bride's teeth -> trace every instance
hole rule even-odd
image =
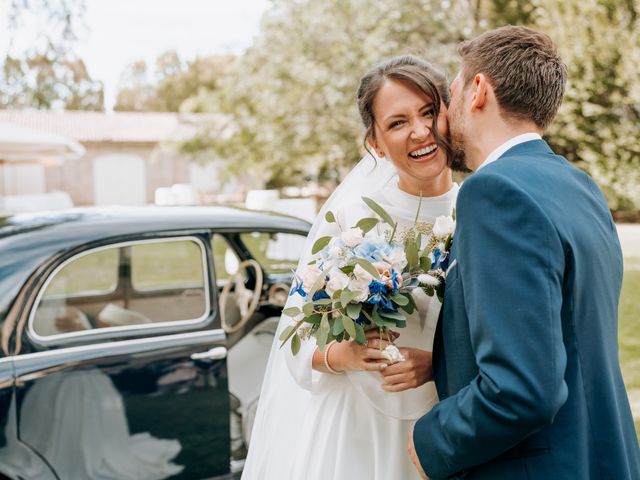
[[[433,152],[437,147],[436,143],[432,145],[410,153],[409,155],[413,157],[418,157]]]

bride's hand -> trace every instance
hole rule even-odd
[[[418,387],[433,379],[432,357],[432,353],[421,349],[405,347],[398,348],[405,358],[405,360],[389,366],[381,370],[381,374],[384,380],[382,387],[385,391],[392,392],[399,392]]]
[[[386,333],[381,337],[378,329],[366,331],[367,345],[362,345],[354,341],[345,341],[334,344],[329,353],[328,357],[328,361],[330,365],[334,370],[341,371],[347,370],[358,371],[364,370],[369,371],[380,371],[388,366],[388,361],[382,356],[380,346],[382,343],[382,349],[387,343]],[[399,335],[394,332],[389,332],[390,339],[395,340]]]

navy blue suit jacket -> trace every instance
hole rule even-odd
[[[618,359],[617,312],[623,269],[621,251],[614,223],[602,194],[591,178],[555,154],[542,139],[519,144],[468,178],[461,187],[457,203],[457,226],[446,284],[445,300],[434,344],[434,376],[441,401],[414,426],[414,443],[423,467],[432,479],[458,478],[495,479],[640,479],[640,452]]]

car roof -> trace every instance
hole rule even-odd
[[[309,221],[276,213],[250,210],[225,206],[189,206],[183,207],[147,206],[143,207],[102,207],[82,208],[45,212],[19,214],[0,218],[0,312],[4,311],[28,276],[44,261],[53,255],[67,251],[79,246],[121,236],[140,235],[181,230],[267,230],[306,233],[310,227]]]

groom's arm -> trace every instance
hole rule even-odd
[[[566,365],[566,354],[562,340],[561,317],[564,252],[556,230],[536,203],[507,179],[489,172],[469,178],[461,189],[458,200],[458,221],[462,231],[456,239],[460,287],[463,291],[472,347],[479,373],[470,383],[456,394],[442,401],[417,422],[414,431],[414,441],[421,464],[431,478],[445,478],[467,468],[484,463],[498,456],[553,421],[554,417],[567,398],[567,388],[563,378]]]

